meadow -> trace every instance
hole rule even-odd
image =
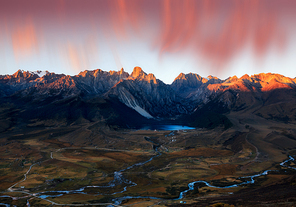
[[[222,128],[169,131],[115,129],[95,123],[53,128],[29,127],[20,132],[16,130],[6,131],[0,135],[0,203],[19,206],[25,206],[29,204],[33,206],[55,206],[112,205],[117,206],[116,201],[122,206],[150,206],[181,205],[180,202],[195,205],[215,205],[222,200],[230,205],[238,206],[243,204],[234,201],[242,192],[249,193],[253,190],[259,190],[266,187],[278,186],[288,180],[293,196],[296,184],[294,170],[286,166],[295,167],[295,163],[291,160],[284,167],[279,164],[289,156],[296,156],[296,146],[294,125],[274,122],[256,118],[247,117],[226,131]],[[188,183],[199,180],[205,181],[215,186],[223,187],[244,182],[240,177],[257,174],[266,170],[272,170],[269,174],[254,178],[256,183],[229,188],[214,188],[201,183],[194,184],[194,190],[188,191],[182,199],[177,200],[181,192],[188,189]],[[283,196],[287,205],[294,202],[288,197]],[[232,113],[228,116],[235,123],[235,117]],[[114,172],[118,172],[120,175],[117,179]]]

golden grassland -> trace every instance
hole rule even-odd
[[[3,195],[19,196],[17,192],[8,192],[7,189],[16,183],[15,190],[24,190],[31,193],[59,190],[74,190],[89,185],[105,186],[113,179],[113,173],[136,163],[142,162],[157,154],[153,149],[153,144],[145,139],[145,137],[159,144],[160,155],[144,165],[138,166],[122,172],[125,178],[138,184],[129,188],[123,193],[111,195],[115,192],[122,191],[125,186],[121,185],[109,189],[99,188],[93,188],[85,189],[89,194],[70,194],[48,199],[58,203],[70,204],[81,203],[101,203],[110,202],[112,198],[127,196],[153,196],[166,199],[179,197],[180,191],[187,189],[187,183],[197,180],[203,180],[220,184],[239,183],[238,177],[255,174],[267,169],[285,169],[278,164],[287,158],[287,154],[296,155],[296,143],[293,138],[296,134],[296,129],[294,125],[274,122],[259,118],[241,116],[240,120],[234,123],[241,123],[225,131],[219,128],[212,130],[201,129],[182,131],[157,131],[113,130],[109,128],[97,127],[93,124],[86,124],[79,126],[61,127],[57,129],[37,128],[30,128],[23,133],[11,131],[0,134],[0,189]],[[240,191],[243,187],[225,189],[211,188],[200,184],[198,189],[187,193],[183,200],[190,204],[202,198],[224,195]],[[151,205],[162,206],[180,202],[171,200],[131,199],[123,202],[122,205],[147,206]],[[257,179],[257,185],[269,185],[290,176],[282,171],[277,174],[270,174]],[[0,202],[5,201],[12,205],[22,206],[26,204],[28,197],[20,199],[0,198]],[[31,206],[46,206],[51,204],[44,200],[29,196]],[[30,166],[36,163],[29,172],[25,181],[21,182]],[[228,114],[231,120],[235,119],[235,114]],[[296,166],[292,162],[290,166]]]

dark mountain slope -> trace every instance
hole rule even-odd
[[[238,111],[257,115],[267,119],[272,119],[285,122],[294,122],[296,118],[296,80],[278,74],[264,73],[251,76],[245,75],[240,78],[234,76],[224,80],[211,76],[204,78],[196,74],[180,74],[170,86],[159,80],[152,74],[146,74],[140,67],[136,67],[130,75],[123,70],[106,72],[99,69],[91,71],[84,71],[75,76],[45,72],[41,77],[40,72],[18,71],[12,75],[0,75],[1,111],[0,115],[2,126],[0,130],[6,130],[17,123],[25,123],[31,126],[38,125],[66,125],[85,122],[93,122],[98,121],[123,127],[135,127],[145,123],[160,121],[164,122],[188,124],[194,126],[211,128],[222,125],[227,128],[231,125],[224,115],[232,111]]]
[[[171,89],[170,85],[166,85],[161,81],[155,78],[154,74],[146,74],[140,67],[135,67],[133,72],[128,79],[121,81],[114,86],[106,95],[111,96],[116,96],[123,103],[139,112],[142,115],[148,118],[166,117],[166,118],[175,116],[181,114],[185,114],[191,106],[186,106],[186,100],[184,100],[176,94],[174,90]]]

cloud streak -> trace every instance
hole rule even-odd
[[[97,45],[108,45],[113,52],[114,59],[124,61],[120,53],[124,46],[129,53],[129,45],[136,47],[137,41],[143,41],[152,47],[145,49],[149,52],[157,52],[159,57],[170,55],[189,54],[191,59],[199,59],[212,65],[216,72],[221,70],[234,58],[247,47],[252,48],[252,53],[260,59],[266,55],[272,47],[276,48],[279,52],[283,52],[291,39],[295,36],[296,0],[290,0],[167,0],[89,0],[85,1],[77,0],[12,0],[8,1],[0,1],[0,23],[8,25],[5,36],[1,35],[1,39],[10,37],[9,43],[17,62],[42,52],[42,47],[51,51],[63,48],[65,55],[75,70],[88,67],[96,59],[98,54],[92,55],[93,51],[105,52]],[[60,50],[52,53],[60,54]],[[129,56],[137,57],[137,53]],[[93,40],[87,40],[91,36]],[[54,57],[50,59],[58,59]]]
[[[73,41],[71,42],[67,42],[67,44],[63,45],[60,46],[61,50],[63,50],[64,51],[62,56],[66,63],[70,64],[71,68],[78,72],[89,69],[90,65],[91,65],[92,61],[100,59],[98,54],[99,52],[97,44],[97,38],[93,35],[92,35],[88,37],[81,43],[78,43]]]
[[[26,58],[38,53],[38,46],[39,42],[38,41],[38,37],[35,26],[34,27],[33,21],[29,19],[29,20],[26,21],[24,25],[19,25],[14,28],[11,35],[12,41],[13,50],[16,60],[20,60],[24,58]]]
[[[290,1],[286,1],[286,4],[281,5],[282,1],[268,0],[227,0],[223,1],[214,0],[210,1],[206,0],[202,1],[181,0],[163,0],[162,15],[162,29],[160,33],[160,54],[180,51],[192,46],[194,51],[205,59],[212,63],[218,68],[223,66],[235,56],[239,52],[243,50],[246,46],[251,45],[255,53],[260,57],[264,55],[274,45],[283,49],[285,46],[287,35],[287,27],[283,26],[282,21],[284,16],[293,15],[285,12],[285,7],[289,6]]]

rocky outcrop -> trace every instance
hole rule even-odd
[[[85,99],[90,99],[96,97],[118,100],[130,108],[133,109],[143,116],[150,119],[155,118],[175,118],[180,115],[189,114],[204,107],[219,104],[221,111],[238,110],[245,110],[252,107],[259,108],[256,113],[264,117],[268,117],[266,108],[276,109],[281,108],[285,111],[289,111],[286,107],[278,104],[292,105],[288,103],[293,103],[296,86],[296,80],[277,74],[267,73],[263,73],[251,76],[245,75],[239,78],[235,76],[222,80],[212,76],[205,78],[193,73],[186,74],[181,73],[170,86],[159,80],[152,74],[147,74],[139,67],[135,67],[133,71],[130,75],[122,69],[119,71],[111,71],[107,72],[100,69],[90,71],[86,70],[74,76],[38,71],[32,72],[20,70],[11,75],[0,75],[0,97],[17,97],[19,100],[24,98],[28,101],[52,101],[64,99],[70,97],[79,96]],[[295,116],[293,114],[288,117]],[[213,110],[213,107],[208,109]]]
[[[1,76],[0,79],[0,91],[2,87],[3,92],[3,96],[7,96],[16,93],[21,93],[23,96],[27,94],[40,95],[63,95],[63,97],[67,97],[72,95],[81,93],[87,95],[101,95],[109,90],[119,81],[126,78],[130,75],[122,69],[118,72],[114,71],[106,72],[99,69],[92,71],[86,71],[82,72],[75,76],[71,76],[62,74],[48,73],[50,72],[42,73],[44,75],[40,77],[41,71],[34,72],[24,71],[19,70],[15,74],[11,75]]]
[[[191,73],[188,74],[180,73],[178,77],[175,79],[171,85],[172,88],[179,94],[184,97],[186,97],[189,93],[198,89],[202,84],[207,82],[208,80],[204,78],[197,74]]]
[[[100,70],[102,69],[96,69],[98,70],[88,71],[84,71],[73,77],[78,89],[89,95],[100,95],[105,93],[109,90],[117,83],[121,80],[128,78],[129,74],[122,69],[119,71],[111,71],[107,72]]]
[[[135,67],[132,73],[126,80],[122,80],[115,85],[106,95],[110,97],[114,96],[118,97],[120,101],[124,103],[128,106],[134,109],[144,116],[148,118],[166,117],[175,116],[179,114],[186,113],[186,109],[185,105],[181,103],[182,98],[178,97],[176,93],[170,86],[155,78],[153,74],[147,74],[139,67]]]

